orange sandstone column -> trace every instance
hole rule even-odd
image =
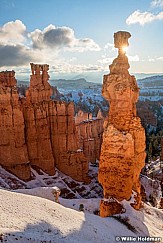
[[[108,123],[105,128],[103,135],[103,141],[101,149],[98,178],[99,181],[103,187],[104,193],[104,200],[101,201],[100,208],[100,215],[104,217],[118,213],[122,211],[120,204],[123,199],[129,200],[133,189],[137,194],[134,207],[139,209],[141,200],[140,195],[140,189],[139,174],[144,165],[145,155],[145,131],[141,124],[140,118],[136,114],[136,104],[139,94],[139,89],[137,85],[135,77],[128,72],[129,67],[128,59],[125,52],[125,47],[129,46],[128,40],[131,36],[129,32],[121,31],[114,34],[114,45],[118,50],[118,57],[113,60],[113,63],[109,66],[110,74],[104,75],[102,93],[105,98],[109,101],[110,106]]]
[[[29,164],[29,160],[27,152],[27,147],[25,139],[25,127],[23,114],[20,103],[18,91],[16,86],[18,81],[15,78],[15,71],[4,71],[0,73],[0,164],[8,170],[20,178],[24,180],[29,180],[31,176]]]
[[[49,65],[45,64],[44,65],[36,64],[31,63],[31,71],[32,73],[30,77],[30,85],[26,92],[26,101],[23,105],[23,110],[26,128],[26,139],[29,158],[31,165],[37,166],[43,170],[47,173],[51,175],[55,175],[55,161],[53,155],[51,140],[50,128],[49,115],[49,108],[53,101],[49,98],[52,94],[52,88],[48,82],[49,78],[48,69],[49,71]]]

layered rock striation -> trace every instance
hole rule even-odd
[[[128,59],[123,48],[128,46],[128,39],[131,36],[129,32],[120,31],[114,34],[114,43],[116,48],[118,48],[118,56],[109,67],[110,69],[110,74],[104,76],[102,92],[103,96],[108,100],[110,105],[109,118],[103,134],[103,144],[102,142],[98,177],[99,181],[103,187],[104,193],[104,200],[101,201],[100,211],[100,215],[104,217],[120,212],[121,207],[117,207],[117,212],[113,203],[121,202],[124,199],[129,200],[133,190],[137,193],[136,195],[134,208],[139,208],[141,199],[140,194],[140,189],[139,174],[144,165],[145,155],[145,132],[142,126],[139,118],[136,114],[136,103],[138,99],[139,91],[135,77],[128,73],[129,66]]]
[[[55,163],[53,155],[51,140],[50,129],[50,124],[49,109],[52,104],[52,100],[49,98],[52,94],[52,89],[48,81],[49,77],[48,73],[49,67],[48,65],[40,65],[31,63],[32,74],[30,78],[30,85],[26,92],[26,101],[22,102],[24,118],[25,126],[26,139],[28,151],[29,158],[31,165],[36,165],[47,173],[51,175],[55,174]]]
[[[100,156],[101,147],[102,141],[103,127],[104,119],[100,113],[100,111],[97,116],[97,117],[92,118],[92,114],[85,113],[84,113],[80,110],[75,118],[77,133],[78,133],[79,147],[82,149],[85,156],[88,160],[88,161],[92,163],[96,163]],[[84,118],[84,119],[81,118],[85,117]]]
[[[21,108],[21,104],[19,98],[16,86],[15,71],[5,71],[0,73],[0,164],[10,171],[16,174],[21,178],[25,180],[25,179],[30,178],[29,160],[27,151],[27,147],[24,130],[25,128],[23,113]]]
[[[30,179],[30,165],[34,165],[40,168],[47,173],[51,175],[55,174],[55,166],[62,172],[79,181],[87,181],[88,165],[88,161],[78,146],[79,144],[74,118],[74,107],[73,103],[68,103],[51,100],[52,88],[48,82],[49,76],[48,74],[49,66],[36,64],[31,63],[31,68],[32,74],[30,78],[30,85],[26,93],[26,98],[19,98],[16,86],[15,72],[0,72],[0,136],[0,164],[8,168],[8,169],[19,177],[25,180]]]

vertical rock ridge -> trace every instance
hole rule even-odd
[[[104,119],[100,111],[96,118],[94,117],[92,120],[92,114],[84,113],[81,111],[79,111],[75,118],[77,132],[78,132],[79,143],[79,147],[83,150],[84,154],[88,159],[88,161],[94,163],[98,160],[99,160],[100,154],[101,145],[102,141],[103,127]]]
[[[23,108],[25,116],[24,117],[26,125],[27,144],[29,156],[30,161],[31,165],[36,165],[47,173],[51,175],[55,175],[55,163],[52,150],[50,136],[49,121],[49,116],[48,112],[49,108],[49,103],[51,102],[50,97],[52,94],[52,89],[49,83],[48,84],[49,77],[48,73],[49,67],[47,64],[42,65],[36,64],[31,63],[31,68],[32,74],[30,77],[30,85],[26,93],[26,103],[23,104]]]
[[[23,179],[26,180],[30,178],[30,173],[28,156],[26,142],[25,144],[24,121],[23,114],[21,108],[19,100],[18,92],[16,86],[15,71],[5,71],[0,73],[0,164],[10,171],[18,176]]]
[[[98,177],[99,181],[103,187],[104,193],[104,200],[101,201],[100,208],[100,215],[104,217],[117,213],[120,213],[120,208],[117,203],[117,200],[121,201],[124,199],[129,200],[133,189],[137,194],[135,201],[136,201],[134,207],[139,209],[141,199],[140,192],[139,174],[144,165],[145,155],[145,132],[141,124],[140,118],[136,116],[136,104],[139,94],[139,89],[137,85],[135,77],[129,74],[128,70],[130,66],[129,67],[128,59],[123,48],[128,46],[128,40],[131,36],[129,32],[120,31],[114,34],[114,44],[117,49],[118,47],[118,57],[114,59],[112,64],[109,66],[110,70],[110,74],[104,75],[102,92],[103,96],[110,102],[109,118],[103,134],[103,144],[102,142]]]

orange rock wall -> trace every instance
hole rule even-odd
[[[90,113],[86,113],[80,110],[79,111],[76,115],[75,118],[75,124],[78,124],[84,121],[86,121],[92,119],[92,114]]]
[[[50,118],[50,126],[51,140],[54,158],[55,158],[56,167],[61,171],[66,174],[74,178],[74,179],[83,181],[87,180],[88,166],[88,162],[84,155],[82,151],[79,150],[79,143],[76,130],[74,118],[74,103],[57,102],[53,102],[53,108],[52,106],[49,112]]]
[[[5,72],[0,72],[0,164],[6,167],[10,172],[17,171],[18,176],[25,180],[30,178],[30,171],[28,163],[29,159],[28,160],[27,146],[25,141],[25,137],[24,130],[25,129],[24,122],[23,113],[21,109],[20,103],[16,86],[15,71]]]
[[[78,149],[79,143],[74,120],[74,107],[72,103],[56,102],[52,101],[50,97],[52,94],[52,89],[48,82],[49,77],[48,72],[49,66],[45,64],[46,65],[31,64],[32,74],[30,80],[30,86],[26,93],[26,99],[24,98],[19,99],[16,87],[16,81],[14,76],[15,72],[4,72],[0,73],[0,133],[0,164],[6,167],[19,177],[23,179],[30,179],[30,169],[29,164],[38,166],[47,173],[51,175],[55,174],[55,166],[64,173],[79,181],[87,181],[88,166],[88,162],[82,151]]]
[[[52,175],[55,173],[55,168],[51,142],[50,136],[49,121],[49,107],[52,102],[49,97],[52,95],[52,89],[48,82],[49,77],[48,73],[48,69],[49,69],[48,65],[37,65],[31,64],[32,74],[30,78],[30,85],[26,92],[26,102],[23,102],[22,106],[23,106],[24,119],[25,123],[26,139],[28,151],[29,158],[31,165],[36,165],[49,174]]]
[[[86,120],[81,122],[78,124],[76,124],[76,126],[78,133],[79,142],[79,146],[83,151],[85,156],[88,160],[89,162],[94,163],[97,161],[95,160],[99,160],[101,148],[102,139],[103,129],[103,123],[104,121],[101,117],[100,119],[96,118],[94,119]]]

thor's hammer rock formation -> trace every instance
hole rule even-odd
[[[121,212],[122,207],[120,202],[124,199],[129,200],[132,194],[132,190],[135,191],[135,201],[134,208],[139,209],[141,200],[140,193],[140,189],[139,174],[144,165],[145,157],[145,131],[141,124],[140,118],[136,114],[136,103],[138,99],[139,91],[135,77],[129,74],[128,70],[130,66],[129,67],[128,59],[125,52],[125,48],[129,45],[128,40],[131,36],[129,32],[121,31],[114,34],[114,45],[118,50],[118,57],[114,59],[112,64],[109,66],[110,74],[104,76],[102,92],[103,96],[110,102],[109,119],[103,134],[103,141],[101,151],[99,169],[98,177],[99,181],[103,187],[104,193],[104,198],[101,202],[100,207],[100,216],[105,217]]]

